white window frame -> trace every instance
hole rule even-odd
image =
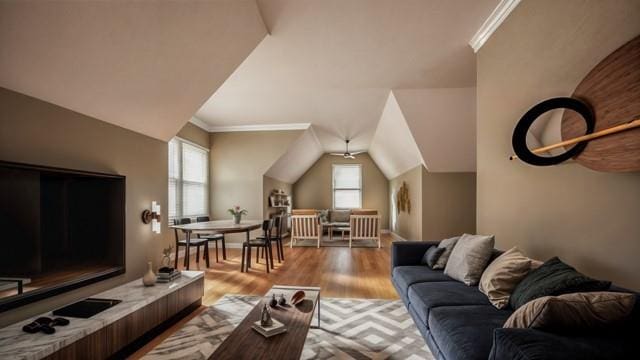
[[[353,209],[362,208],[363,187],[362,164],[332,164],[332,200],[333,209]],[[335,183],[335,170],[339,167],[357,167],[360,173],[359,180],[359,186],[356,188],[336,188]],[[359,196],[359,206],[351,208],[340,207],[336,207],[336,198],[335,196],[336,192],[341,190],[358,190]]]
[[[174,216],[169,216],[169,223],[171,224],[176,219],[187,218],[196,218],[200,216],[209,216],[209,191],[210,163],[210,150],[200,145],[180,137],[176,136],[170,140],[177,140],[178,148],[178,178],[174,178],[176,183],[176,200],[181,206],[176,212]],[[199,182],[187,181],[184,180],[183,158],[184,156],[183,146],[185,143],[189,145],[197,148],[206,152],[206,173],[205,181],[203,184],[205,190],[204,192],[206,200],[205,205],[205,212],[202,214],[194,214],[184,215],[184,208],[183,195],[184,189],[183,185],[186,183],[195,184],[200,184]],[[167,215],[172,204],[168,204]],[[169,183],[172,178],[169,176]],[[167,190],[170,191],[170,185]],[[167,161],[171,161],[169,157]],[[169,195],[167,199],[171,199]]]

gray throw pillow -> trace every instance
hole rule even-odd
[[[450,255],[454,248],[457,242],[461,238],[458,236],[442,240],[437,247],[445,249],[432,268],[433,269],[444,269],[450,256]]]
[[[431,246],[425,253],[421,262],[422,264],[426,265],[430,268],[432,269],[436,262],[445,250],[446,249],[435,246]]]
[[[495,241],[493,235],[486,236],[484,235],[476,235],[464,234],[458,241],[452,252],[444,270],[444,274],[469,286],[478,284],[484,270],[488,264],[491,257]]]

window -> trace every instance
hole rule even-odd
[[[350,164],[348,165],[333,165],[333,207],[336,209],[342,209],[361,208],[362,196],[361,165],[359,164]]]
[[[209,154],[207,149],[178,138],[174,138],[169,143],[169,196],[168,213],[170,221],[176,218],[194,217],[208,215],[208,174]]]

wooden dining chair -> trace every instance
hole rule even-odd
[[[284,260],[284,255],[283,238],[284,230],[286,226],[286,215],[281,214],[273,217],[273,230],[270,238],[271,244],[275,243],[276,248],[276,252],[278,263],[282,263]],[[263,249],[261,249],[261,258],[264,258],[265,254]],[[260,236],[259,239],[264,237]]]
[[[273,226],[273,218],[268,220],[264,220],[262,226],[263,236],[255,239],[251,239],[244,242],[242,248],[241,272],[247,272],[251,266],[251,248],[256,248],[256,263],[259,263],[260,256],[258,251],[262,248],[265,252],[266,268],[266,272],[269,273],[271,268],[273,268],[273,257],[271,249],[271,233]]]
[[[177,269],[178,265],[178,261],[179,247],[185,247],[184,266],[189,271],[190,255],[190,247],[195,246],[197,251],[196,252],[196,262],[199,263],[200,257],[200,247],[204,245],[204,258],[206,263],[206,267],[209,267],[209,262],[208,239],[204,238],[191,238],[189,244],[187,244],[186,239],[180,239],[178,233],[178,229],[174,229],[175,239],[175,243],[176,251],[174,267]],[[183,225],[192,223],[190,218],[184,218],[180,219],[174,219],[174,225]]]
[[[197,234],[198,238],[206,239],[213,242],[215,246],[215,250],[216,262],[219,262],[218,247],[218,241],[221,241],[222,245],[223,255],[223,260],[226,260],[226,249],[225,238],[224,234],[216,233],[209,234]],[[196,218],[196,222],[206,222],[210,221],[209,216],[202,216]]]

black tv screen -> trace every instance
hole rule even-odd
[[[0,270],[0,312],[123,273],[125,269],[125,176],[6,162],[0,161]]]

